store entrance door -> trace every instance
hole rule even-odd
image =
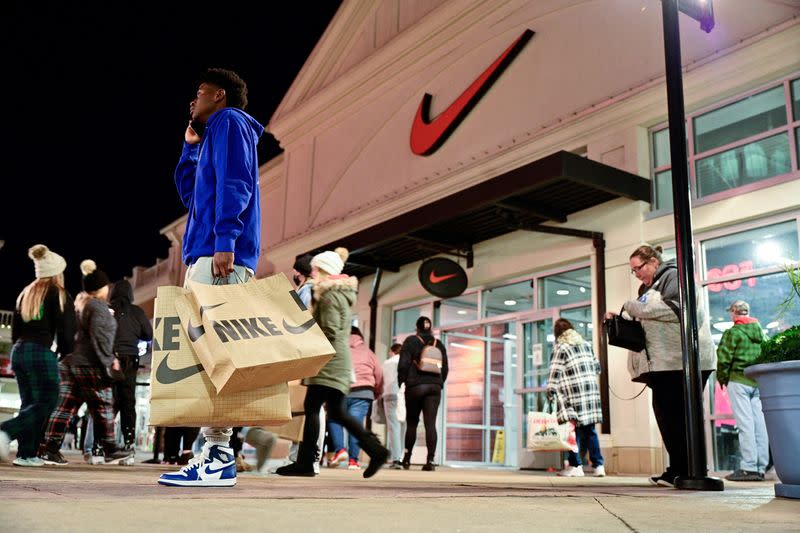
[[[518,434],[514,414],[517,410],[513,390],[516,379],[517,340],[515,322],[504,322],[493,324],[472,326],[445,332],[450,370],[446,385],[445,406],[445,430],[444,438],[445,460],[448,464],[465,463],[505,466],[516,466]]]

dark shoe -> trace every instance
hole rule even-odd
[[[403,467],[401,462],[396,460],[389,465],[390,470],[391,469],[397,470],[401,470]]]
[[[764,474],[757,472],[742,470],[740,469],[724,477],[730,481],[764,481]]]
[[[314,471],[313,464],[309,464],[307,465],[296,462],[279,468],[274,472],[278,475],[284,476],[307,477],[313,477],[317,475]]]
[[[405,453],[401,464],[402,464],[402,468],[405,470],[409,470],[410,468],[410,461],[411,453],[406,452],[408,453]]]
[[[649,482],[654,485],[666,487],[674,487],[676,475],[675,475],[668,471],[666,471],[659,476],[654,476],[649,478]]]
[[[435,471],[435,465],[431,462],[427,462],[426,464],[422,466],[421,470],[424,471]]]
[[[369,478],[375,475],[379,469],[383,467],[391,454],[389,450],[382,445],[375,434],[369,434],[369,437],[362,442],[362,448],[370,458],[369,464],[363,474],[363,478]]]
[[[161,464],[161,460],[157,458],[151,458],[153,459],[149,459],[142,462],[144,464]]]
[[[195,455],[191,452],[185,452],[180,455],[177,460],[177,464],[180,465],[187,465],[189,462],[194,456]]]
[[[59,451],[46,450],[41,456],[41,458],[46,465],[64,465],[69,464]]]
[[[104,449],[104,454],[105,464],[109,464],[132,465],[133,463],[134,455],[132,451],[128,451],[120,448],[113,447],[108,447]]]

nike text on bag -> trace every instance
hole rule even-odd
[[[175,301],[188,291],[178,287],[165,286],[158,288],[155,310],[151,379],[150,424],[156,426],[210,426],[215,427],[256,426],[285,423],[291,419],[288,386],[284,383],[241,392],[218,394],[191,346],[176,311]]]
[[[437,374],[441,374],[443,356],[441,351],[438,347],[435,339],[434,344],[430,345],[425,344],[421,337],[417,337],[423,342],[423,347],[421,352],[419,361],[416,362],[417,368],[422,372]]]
[[[178,314],[184,323],[190,341],[208,375],[219,393],[245,390],[315,376],[334,354],[335,350],[294,291],[286,276],[282,273],[260,280],[252,280],[242,284],[212,285],[188,282],[190,293],[176,300]]]
[[[572,421],[560,425],[555,414],[546,412],[528,412],[527,417],[527,450],[532,451],[569,451],[578,452],[575,428]]]

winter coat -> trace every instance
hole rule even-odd
[[[69,366],[89,366],[104,370],[111,366],[115,357],[113,349],[117,324],[107,304],[100,300],[91,297],[84,293],[80,293],[76,302],[76,306],[79,310],[78,315],[78,325],[73,352],[62,361]]]
[[[319,372],[316,376],[305,380],[305,384],[327,386],[338,390],[346,395],[350,390],[352,371],[351,354],[349,344],[349,339],[351,327],[351,306],[356,302],[358,282],[356,278],[344,275],[330,277],[314,284],[314,302],[312,314],[326,336],[333,346],[335,353],[333,357]]]
[[[12,343],[20,342],[33,342],[45,347],[49,350],[55,340],[57,344],[57,352],[63,356],[67,355],[73,350],[76,325],[76,319],[73,299],[65,290],[62,295],[56,287],[50,287],[45,296],[39,317],[27,322],[23,320],[19,304],[15,309],[12,319],[11,335]],[[63,310],[60,302],[63,296]]]
[[[128,356],[138,356],[139,350],[138,345],[140,341],[151,341],[153,337],[152,325],[141,308],[133,304],[133,291],[131,285],[126,279],[116,283],[110,293],[109,301],[118,325],[115,339],[114,348],[115,353]]]
[[[626,302],[622,308],[629,316],[640,321],[644,330],[646,347],[642,352],[629,352],[628,369],[633,381],[647,383],[649,372],[672,371],[683,371],[683,363],[679,316],[678,292],[674,290],[677,271],[673,263],[663,263],[656,272],[653,285],[649,287],[641,287],[639,299]],[[716,366],[716,357],[707,314],[698,293],[697,302],[697,315],[700,370],[714,370]]]
[[[402,344],[398,366],[398,383],[406,385],[406,391],[412,387],[423,384],[436,384],[442,387],[446,381],[449,369],[447,355],[445,347],[441,341],[437,340],[428,332],[417,332],[417,334],[407,337]],[[424,346],[435,344],[442,353],[442,363],[441,374],[431,373],[419,371],[416,364],[419,360]]]
[[[601,399],[597,376],[600,372],[600,365],[590,345],[572,328],[561,334],[556,341],[550,365],[550,371],[547,386],[548,397],[556,399],[558,422],[564,423],[570,420],[576,420],[579,426],[601,423],[603,419]]]
[[[351,389],[364,388],[370,388],[374,394],[373,399],[381,396],[383,388],[383,374],[382,367],[376,356],[369,348],[361,337],[352,333],[349,338],[349,344],[352,360],[352,364],[356,377]]]
[[[727,385],[731,381],[754,387],[758,386],[756,381],[744,376],[744,369],[753,363],[761,354],[762,343],[766,341],[761,325],[756,319],[746,316],[736,317],[734,326],[724,332],[717,350],[717,379],[721,385]]]

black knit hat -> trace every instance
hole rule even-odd
[[[305,254],[297,258],[293,266],[294,270],[307,277],[309,277],[311,273],[311,261],[313,258],[313,256],[309,254]]]
[[[110,281],[107,275],[102,271],[97,268],[96,263],[92,260],[88,259],[81,262],[80,268],[83,275],[82,280],[82,286],[84,291],[91,293],[96,291],[109,284]]]

